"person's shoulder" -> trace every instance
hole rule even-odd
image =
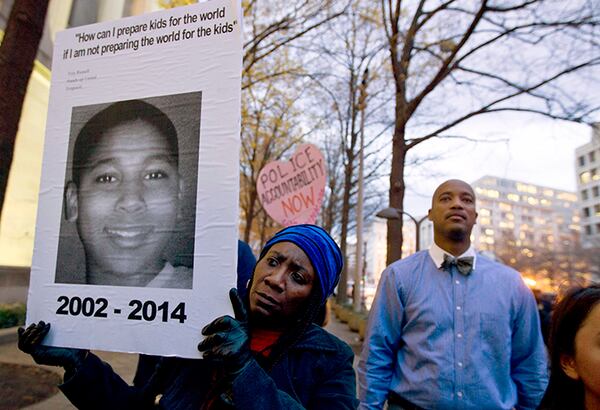
[[[488,284],[495,287],[497,289],[503,289],[506,295],[520,295],[522,296],[529,295],[531,292],[526,285],[520,272],[498,261],[493,260],[485,256],[477,255],[477,261],[476,270],[479,271],[489,279]]]
[[[433,262],[427,250],[419,251],[405,258],[396,261],[387,266],[383,274],[393,276],[397,278],[404,277],[414,278],[417,273],[423,273],[426,264],[431,263],[433,267]]]
[[[388,267],[388,269],[399,270],[410,268],[417,266],[421,264],[428,259],[430,259],[430,256],[428,250],[423,250],[415,253],[405,258],[403,258],[391,263]]]
[[[353,356],[354,354],[351,348],[347,343],[325,329],[315,324],[311,324],[299,342],[295,346],[295,348],[305,350],[314,350],[328,352],[340,353],[346,356]]]
[[[354,353],[348,344],[326,330],[312,323],[304,333],[299,341],[290,347],[286,353],[289,361],[295,370],[296,377],[301,380],[336,380],[340,383],[351,383],[351,391],[354,392],[355,375],[353,369]]]
[[[253,263],[255,263],[256,259],[249,245],[245,242],[238,239],[238,258],[248,259],[252,260]]]
[[[238,240],[238,244],[237,253],[238,257],[237,266],[237,270],[238,276],[241,276],[241,279],[244,283],[249,279],[252,274],[254,267],[256,263],[256,259],[249,245],[245,242]]]

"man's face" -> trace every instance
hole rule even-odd
[[[249,295],[250,301],[250,310],[253,316],[260,319],[259,323],[276,328],[282,328],[291,323],[294,318],[298,316],[301,310],[305,307],[314,285],[315,279],[315,271],[308,257],[302,249],[290,242],[280,242],[273,245],[262,259],[257,262]]]
[[[85,168],[81,170],[79,187],[75,187],[72,182],[67,189],[67,215],[70,221],[76,220],[80,238],[85,248],[88,270],[99,273],[109,273],[119,275],[140,274],[145,275],[158,273],[164,265],[163,250],[170,239],[178,217],[181,188],[175,156],[162,134],[151,125],[141,120],[134,120],[114,127],[106,131],[97,145],[90,147],[93,151]]]
[[[451,180],[444,183],[437,188],[432,199],[432,206],[428,214],[428,218],[433,222],[435,234],[443,238],[453,241],[463,240],[465,237],[469,237],[473,226],[477,217],[475,199],[474,193],[470,185],[462,181],[456,180]]]

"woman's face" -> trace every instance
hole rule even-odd
[[[588,315],[577,332],[575,338],[575,358],[565,358],[563,362],[563,369],[568,376],[574,379],[582,381],[585,389],[586,403],[592,400],[596,403],[600,403],[600,303],[598,302]]]
[[[290,324],[290,319],[296,318],[305,307],[314,285],[315,279],[315,271],[308,257],[302,249],[290,242],[280,242],[273,245],[262,259],[257,263],[249,296],[251,313],[257,324],[273,328],[283,328]]]

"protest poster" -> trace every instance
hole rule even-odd
[[[44,343],[49,345],[197,358],[202,327],[220,315],[232,314],[228,291],[236,281],[239,170],[240,101],[242,53],[240,4],[235,0],[214,0],[207,2],[124,19],[74,28],[58,33],[55,44],[49,106],[27,314],[27,323],[43,320],[53,325]]]
[[[274,161],[268,164],[260,171],[257,182],[257,190],[261,204],[271,218],[282,225],[287,226],[306,223],[314,223],[320,211],[324,196],[326,181],[326,168],[324,158],[318,148],[312,144],[300,144],[295,152],[288,161]]]

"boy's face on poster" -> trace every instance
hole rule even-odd
[[[86,165],[81,171],[79,186],[69,182],[66,193],[67,219],[77,222],[78,233],[85,249],[88,270],[119,275],[157,273],[164,267],[163,250],[172,236],[180,209],[180,200],[182,193],[182,183],[179,176],[176,155],[157,128],[140,119],[120,124],[105,131],[97,144],[90,147],[92,152]]]

